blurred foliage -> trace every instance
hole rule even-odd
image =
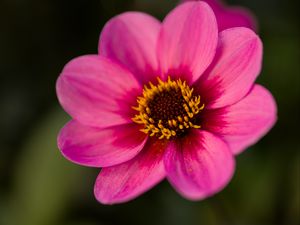
[[[209,225],[297,225],[300,220],[300,157],[299,126],[300,78],[299,1],[265,0],[228,0],[227,3],[242,5],[252,10],[257,16],[260,28],[259,32],[264,42],[264,67],[258,82],[266,86],[274,95],[277,100],[279,117],[278,122],[272,131],[256,145],[237,157],[237,170],[232,182],[221,192],[209,199],[198,202],[190,202],[180,197],[167,182],[163,182],[155,188],[134,201],[124,204],[112,206],[103,206],[96,202],[93,195],[93,186],[98,170],[74,165],[63,158],[56,146],[56,135],[68,118],[58,105],[55,94],[55,82],[59,73],[67,61],[79,55],[96,52],[99,33],[105,22],[113,16],[124,11],[133,10],[145,11],[161,19],[172,8],[178,3],[174,0],[121,0],[117,1],[83,0],[70,1],[50,0],[1,0],[0,5],[0,81],[1,86],[0,91],[0,141],[0,225],[108,225],[125,224],[162,225],[166,224]]]
[[[83,171],[80,167],[72,164],[66,164],[59,151],[52,151],[56,148],[56,137],[61,125],[66,122],[66,115],[60,111],[56,112],[54,111],[43,121],[36,127],[24,145],[22,153],[18,159],[13,181],[13,194],[6,204],[7,216],[5,224],[33,225],[44,224],[55,224],[65,208],[70,202],[71,195],[78,194],[82,189],[81,182],[84,180],[79,178],[84,176]]]

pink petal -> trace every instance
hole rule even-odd
[[[68,123],[65,126],[60,132],[58,139],[58,146],[64,156],[71,161],[81,165],[99,167],[107,167],[127,161],[131,159],[141,151],[147,139],[147,135],[139,131],[140,127],[134,124],[126,124],[103,129],[99,128],[94,128],[83,125],[73,120]]]
[[[202,0],[204,1],[210,5],[210,6],[213,10],[217,19],[219,31],[234,27],[245,27],[249,28],[253,30],[257,30],[256,27],[256,21],[254,17],[250,11],[245,8],[237,6],[228,6],[223,3],[223,1],[219,0]],[[192,1],[190,0],[183,0],[183,2],[188,1]]]
[[[236,27],[246,27],[254,31],[257,31],[257,24],[256,20],[254,16],[250,11],[245,8],[236,6],[237,7],[229,7],[225,8],[222,10],[214,12],[215,12],[218,23],[218,27],[220,31],[222,31],[229,28]]]
[[[238,154],[247,147],[255,143],[271,129],[275,123],[277,118],[277,109],[275,101],[270,92],[260,85],[255,85],[251,91],[244,99],[233,105],[224,108],[207,111],[203,117],[203,129],[205,129],[215,133],[227,141],[233,153]]]
[[[69,62],[65,67],[57,81],[57,93],[59,101],[66,111],[75,119],[86,125],[101,127],[107,127],[132,122],[131,117],[133,117],[134,113],[131,107],[135,105],[136,97],[141,91],[141,88],[136,80],[131,73],[101,56],[91,55],[76,58]]]
[[[164,161],[168,179],[175,189],[185,197],[191,200],[200,200],[216,193],[225,187],[233,175],[235,162],[233,156],[228,147],[223,141],[216,136],[208,132],[194,129],[188,137],[171,143],[166,150]]]
[[[119,165],[103,168],[98,177],[94,189],[95,195],[98,201],[104,204],[111,204],[125,202],[133,199],[150,189],[165,177],[165,172],[162,158],[166,143],[164,142],[157,141],[152,138],[146,144],[143,150],[136,157],[129,161]]]
[[[99,49],[99,54],[107,57],[127,67],[136,77],[142,84],[150,81],[148,80],[153,80],[153,77],[158,75],[158,70],[156,54],[156,45],[161,23],[155,18],[143,13],[135,12],[128,12],[117,16],[107,22],[100,36]]]
[[[199,86],[198,88],[208,108],[217,108],[226,106],[234,103],[238,101],[248,93],[261,70],[262,58],[262,44],[258,36],[251,30],[247,28],[232,28],[221,32],[219,36],[219,44],[217,50],[216,57],[209,68],[195,86]]]
[[[169,13],[163,22],[158,42],[158,57],[163,76],[178,76],[183,77],[190,82],[193,82],[198,79],[211,62],[215,54],[217,43],[217,37],[218,33],[216,20],[213,12],[209,6],[205,3],[200,1],[198,2],[190,2],[182,4]]]

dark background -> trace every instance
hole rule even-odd
[[[0,225],[136,225],[184,225],[278,225],[299,225],[300,197],[300,145],[299,124],[300,82],[299,1],[267,0],[231,0],[227,3],[247,6],[257,17],[259,25],[259,32],[264,43],[264,64],[262,73],[257,82],[266,86],[274,95],[278,103],[279,119],[272,131],[257,144],[237,157],[237,169],[233,180],[224,190],[213,197],[199,202],[190,202],[180,197],[165,181],[147,193],[135,200],[125,204],[110,206],[100,205],[93,197],[93,184],[99,169],[77,166],[63,158],[56,146],[56,136],[58,131],[69,118],[56,101],[55,82],[64,65],[71,59],[80,55],[97,52],[98,36],[105,22],[111,17],[124,11],[133,10],[145,11],[161,19],[178,2],[163,0],[121,0],[117,1],[85,0],[70,1],[64,0],[0,0],[0,105]]]

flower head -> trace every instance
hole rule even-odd
[[[112,18],[105,26],[100,36],[98,55],[85,55],[72,60],[66,65],[57,81],[57,95],[62,106],[73,118],[61,131],[58,138],[58,146],[65,157],[78,164],[102,168],[95,185],[94,192],[97,199],[102,203],[109,204],[125,202],[135,198],[166,178],[181,195],[192,200],[199,200],[210,196],[224,188],[234,173],[234,156],[253,144],[269,131],[276,121],[276,106],[272,95],[263,87],[253,83],[261,70],[262,52],[262,44],[258,36],[248,28],[234,28],[218,32],[217,21],[211,8],[206,3],[198,1],[182,4],[169,13],[162,23],[147,14],[136,12],[127,12]]]
[[[216,17],[219,30],[220,31],[230,28],[235,27],[247,27],[253,30],[257,30],[257,25],[256,20],[252,13],[247,9],[243,7],[237,6],[226,6],[224,2],[221,0],[202,0],[205,2],[212,8],[214,12]],[[182,2],[193,1],[197,1],[195,0],[182,0]]]

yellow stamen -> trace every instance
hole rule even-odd
[[[151,82],[147,85],[145,85],[141,96],[137,97],[137,106],[131,107],[138,112],[132,119],[135,123],[144,124],[144,128],[140,130],[150,136],[155,136],[162,140],[164,138],[169,139],[185,132],[185,130],[193,128],[198,129],[201,127],[198,123],[197,116],[204,108],[204,104],[200,104],[200,95],[194,95],[194,89],[189,87],[186,82],[179,79],[177,80],[172,80],[169,76],[167,81],[163,81],[159,78],[157,78],[158,83],[155,85]]]

